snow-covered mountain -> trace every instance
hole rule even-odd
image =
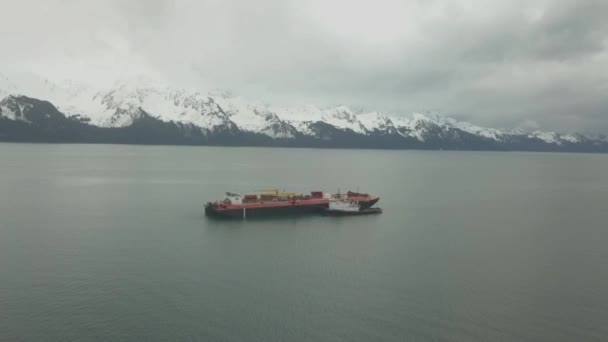
[[[26,113],[31,103],[20,99],[19,95],[50,102],[66,117],[87,125],[102,128],[129,128],[144,118],[181,128],[188,127],[188,135],[194,130],[208,137],[219,134],[232,134],[237,141],[240,134],[263,136],[271,140],[296,142],[290,145],[298,145],[298,141],[306,141],[315,146],[314,141],[325,141],[329,147],[335,144],[356,147],[381,147],[386,143],[388,147],[466,149],[559,149],[581,145],[605,145],[605,141],[584,136],[537,131],[533,132],[511,131],[482,127],[469,123],[431,114],[390,115],[385,113],[356,111],[344,105],[329,107],[310,106],[287,107],[273,106],[218,91],[204,92],[194,89],[172,87],[157,81],[141,78],[118,82],[111,86],[99,89],[75,82],[56,82],[31,75],[12,78],[0,73],[0,118],[29,123]]]

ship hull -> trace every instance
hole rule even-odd
[[[304,205],[275,206],[271,207],[241,208],[220,209],[213,206],[208,203],[205,207],[205,215],[212,218],[237,219],[243,219],[278,216],[296,216],[321,213],[329,206],[326,204]]]
[[[382,209],[378,208],[370,208],[366,209],[357,211],[352,211],[336,210],[326,209],[324,212],[325,215],[332,216],[354,216],[369,215],[380,214],[382,213]]]
[[[360,210],[365,210],[370,208],[374,205],[379,201],[379,198],[375,197],[377,198],[373,198],[367,201],[359,201]]]

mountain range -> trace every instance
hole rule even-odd
[[[371,111],[354,110],[348,106],[274,106],[246,99],[224,91],[202,92],[195,89],[180,88],[143,78],[117,82],[109,88],[98,89],[72,81],[56,82],[33,75],[10,77],[0,73],[0,141],[160,144],[315,147],[410,149],[553,151],[582,152],[608,152],[608,138],[601,136],[592,137],[581,134],[565,134],[541,131],[507,130],[483,127],[437,115],[416,113],[405,116]]]

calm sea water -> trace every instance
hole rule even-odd
[[[129,340],[194,341],[607,341],[608,337],[608,159],[607,155],[399,151],[74,145],[0,144],[0,341],[125,341]],[[245,192],[275,186],[293,191],[357,189],[381,195],[382,215],[361,217],[316,217],[227,222],[209,221],[203,215],[203,202],[221,197],[225,191]]]

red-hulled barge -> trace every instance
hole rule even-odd
[[[367,194],[349,191],[345,194],[332,194],[319,191],[314,191],[309,194],[305,195],[293,193],[281,192],[276,189],[262,190],[256,194],[242,195],[231,193],[226,193],[226,198],[220,201],[208,202],[205,206],[205,214],[210,217],[221,218],[239,218],[244,219],[254,217],[258,217],[312,214],[322,213],[328,208],[331,201],[340,200],[349,200],[357,203],[362,211],[369,208],[379,201],[379,197]]]

